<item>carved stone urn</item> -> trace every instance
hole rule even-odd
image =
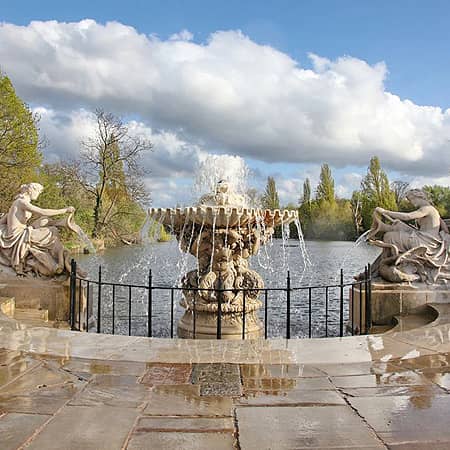
[[[169,209],[149,209],[150,217],[161,223],[175,235],[183,252],[192,254],[198,261],[197,269],[187,272],[182,279],[183,297],[181,304],[186,310],[178,325],[178,336],[184,338],[216,338],[219,306],[221,307],[221,338],[226,339],[241,339],[244,333],[246,338],[258,338],[261,334],[262,324],[258,316],[258,311],[262,304],[259,299],[264,283],[260,275],[249,267],[248,258],[259,251],[260,246],[266,244],[273,234],[275,227],[298,220],[297,212],[289,210],[260,210],[246,207],[244,197],[231,191],[226,182],[218,182],[215,193],[203,196],[196,207]]]

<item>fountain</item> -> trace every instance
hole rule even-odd
[[[245,337],[254,338],[261,336],[262,325],[258,317],[258,311],[262,304],[259,298],[261,290],[265,287],[263,280],[257,272],[249,268],[249,257],[257,254],[261,246],[266,244],[271,238],[276,227],[286,225],[299,219],[297,211],[287,210],[265,210],[249,207],[244,195],[238,194],[230,181],[220,180],[216,183],[214,192],[202,196],[196,206],[172,209],[155,208],[149,209],[149,217],[166,226],[177,238],[181,250],[194,256],[198,262],[197,268],[185,274],[180,282],[184,293],[181,304],[186,310],[178,325],[178,336],[184,338],[192,338],[195,320],[195,338],[216,338],[219,303],[217,288],[223,290],[220,305],[222,339],[241,339],[243,332],[243,319],[245,314]]]

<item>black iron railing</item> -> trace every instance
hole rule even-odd
[[[101,333],[138,335],[152,337],[174,337],[174,325],[176,320],[175,307],[176,298],[189,291],[214,291],[217,304],[216,337],[222,339],[224,292],[231,291],[236,294],[242,292],[243,307],[242,318],[242,339],[246,339],[246,303],[248,292],[259,291],[264,303],[259,317],[263,325],[264,337],[284,337],[288,339],[295,337],[330,337],[370,333],[371,324],[371,265],[367,265],[360,279],[344,283],[344,274],[341,268],[339,282],[325,285],[292,286],[291,273],[287,271],[286,286],[277,288],[225,289],[220,278],[217,289],[188,288],[160,285],[153,283],[152,270],[148,273],[147,284],[133,284],[105,281],[102,276],[102,267],[99,266],[97,280],[81,278],[77,274],[77,263],[72,259],[70,279],[70,322],[72,330]],[[196,338],[196,326],[198,311],[194,301],[192,308],[192,337]],[[156,298],[156,293],[169,293],[169,297]],[[270,307],[270,299],[275,296],[278,302]],[[269,328],[270,322],[277,322],[275,331]],[[292,299],[297,296],[297,305]]]

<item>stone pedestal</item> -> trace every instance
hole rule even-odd
[[[196,307],[195,318],[195,339],[213,339],[217,338],[218,308],[216,304],[209,304]],[[222,305],[221,324],[221,339],[242,339],[243,326],[243,316],[242,305],[231,312],[229,305]],[[255,339],[263,336],[262,328],[262,324],[258,317],[258,310],[262,304],[258,301],[246,305],[245,324],[245,339]],[[194,315],[192,310],[188,309],[178,323],[178,336],[182,338],[194,338]]]
[[[415,283],[411,285],[402,283],[391,283],[378,278],[372,281],[371,300],[371,317],[373,325],[388,325],[392,324],[395,316],[424,313],[427,309],[427,304],[432,303],[450,303],[450,289],[443,285],[428,285],[424,283]],[[357,286],[354,290],[354,299],[350,292],[349,299],[349,309],[350,317],[348,326],[351,331],[352,327],[356,333],[360,332],[362,323],[362,331],[365,331],[366,315],[366,298],[364,288],[361,292]]]
[[[31,309],[48,311],[48,320],[56,323],[61,322],[68,322],[70,319],[70,310],[69,279],[65,280],[47,280],[36,278],[23,278],[7,276],[0,277],[1,295],[5,297],[10,297],[15,299],[15,307],[21,309]],[[85,327],[84,320],[86,316],[86,300],[85,289],[82,289],[81,296],[79,292],[79,287],[77,284],[76,303],[76,316],[78,321],[78,311],[81,311],[81,330]],[[78,304],[81,298],[81,305]]]

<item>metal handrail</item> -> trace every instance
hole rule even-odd
[[[351,315],[350,308],[347,326],[353,334],[369,333],[371,326],[371,289],[372,277],[370,264],[365,267],[364,278],[350,282],[344,282],[344,272],[340,270],[340,283],[299,286],[293,286],[289,270],[287,274],[286,287],[242,288],[224,288],[220,274],[217,288],[207,288],[174,286],[157,284],[153,285],[152,269],[148,270],[148,284],[139,284],[104,281],[102,275],[102,267],[98,266],[98,280],[83,278],[77,275],[77,263],[72,259],[70,278],[70,323],[73,330],[80,330],[90,331],[89,316],[94,304],[94,300],[91,296],[91,289],[93,285],[97,286],[96,333],[104,331],[102,327],[102,318],[112,318],[112,335],[116,330],[116,319],[120,319],[121,315],[116,315],[116,294],[117,288],[126,288],[128,292],[128,298],[124,300],[128,305],[128,334],[132,335],[132,318],[147,317],[147,337],[153,337],[153,325],[154,291],[170,291],[170,337],[174,337],[174,302],[175,292],[217,292],[217,338],[221,340],[222,336],[223,293],[227,292],[242,293],[244,305],[242,315],[242,338],[246,339],[246,311],[245,304],[248,291],[264,293],[264,337],[268,338],[268,324],[270,319],[268,314],[269,292],[286,292],[286,318],[285,337],[290,340],[292,332],[292,318],[291,293],[296,292],[307,291],[308,299],[308,320],[307,325],[309,338],[313,337],[313,328],[312,293],[323,290],[325,295],[325,337],[329,337],[329,325],[335,323],[330,320],[330,313],[339,312],[339,337],[344,336],[344,288],[350,288],[349,292],[351,296]],[[132,309],[133,289],[140,289],[147,290],[147,315],[133,316]],[[111,286],[112,292],[111,316],[105,315],[102,288]],[[338,309],[331,309],[329,291],[334,289],[339,289]],[[196,337],[196,316],[198,311],[194,297],[193,303],[189,309],[193,312],[193,324],[192,337]],[[359,288],[359,327],[355,326],[355,305],[356,300],[355,292]],[[82,289],[86,291],[84,328],[82,322]]]

